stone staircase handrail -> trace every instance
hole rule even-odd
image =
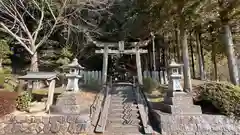
[[[92,119],[92,125],[94,125],[94,127],[97,123],[98,118],[101,110],[101,103],[103,102],[105,93],[106,92],[105,88],[101,88],[101,90],[96,96],[93,103],[90,107],[90,116]]]
[[[99,119],[96,126],[95,132],[101,133],[104,132],[107,122],[108,113],[109,105],[110,107],[111,94],[109,94],[109,92],[111,88],[110,88],[106,86],[106,96],[105,94],[104,99],[101,106],[99,117]]]

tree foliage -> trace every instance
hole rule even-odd
[[[60,53],[60,55],[57,61],[56,60],[56,64],[58,64],[60,66],[64,66],[70,63],[72,61],[70,61],[73,55],[70,49],[71,49],[70,46],[66,46],[63,48],[62,49]]]
[[[7,41],[3,39],[1,39],[0,42],[0,58],[1,64],[10,64],[11,62],[10,58],[9,60],[9,55],[13,54],[12,53],[12,51],[11,51]]]

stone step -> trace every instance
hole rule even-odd
[[[119,91],[126,92],[131,92],[132,91],[132,87],[127,87],[129,88],[124,87],[126,88],[119,88],[115,89],[117,88],[113,89],[112,93],[113,92],[117,92]]]
[[[186,105],[190,106],[194,104],[193,102],[193,98],[189,96],[183,97],[179,96],[181,97],[167,97],[164,99],[164,103],[166,104],[173,105]]]
[[[107,135],[108,135],[112,134],[110,135],[142,135],[141,131],[141,127],[131,126],[133,127],[126,127],[122,126],[124,127],[116,127],[108,129],[108,131],[106,134]],[[109,133],[111,134],[107,134],[108,133]],[[105,135],[105,132],[104,134]]]
[[[112,113],[107,116],[111,119],[112,118],[123,118],[123,116],[126,116],[122,113]],[[131,116],[132,117],[136,119],[140,118],[139,114],[134,112],[130,112]]]
[[[112,94],[112,97],[136,97],[136,95],[134,94]]]
[[[116,108],[112,108],[109,113],[111,114],[114,113],[122,113],[126,110],[122,108],[114,109]],[[131,108],[131,111],[128,113],[138,113],[139,110],[136,108]]]
[[[138,107],[137,104],[133,104],[133,103],[127,105],[123,104],[112,104],[111,102],[111,106],[110,104],[111,108],[115,109],[119,109],[123,108],[121,109],[133,108],[137,108]]]
[[[104,132],[104,135],[143,135],[143,134],[139,132],[133,133],[126,133],[128,132],[124,133],[117,133],[110,131],[112,132]]]
[[[173,105],[170,105],[162,103],[160,109],[162,111],[167,113],[176,114],[195,114],[199,115],[197,114],[202,114],[202,110],[200,106],[192,105],[191,106],[185,105],[179,105],[181,106],[175,105],[177,106]]]
[[[128,100],[122,99],[123,100],[119,99],[111,99],[111,104],[121,104],[125,103],[130,104],[137,104],[137,101],[136,100],[132,100],[128,102]]]
[[[111,122],[109,125],[110,128],[121,128],[119,127],[126,128],[135,128],[139,129],[141,126],[140,125],[142,124],[134,124],[136,125],[132,124],[128,124],[114,123],[112,124]]]
[[[132,101],[136,100],[136,97],[121,97],[117,96],[115,97],[111,97],[111,100],[114,101]]]
[[[113,93],[124,94],[129,93],[134,93],[136,91],[130,90],[114,90],[110,92]]]
[[[122,88],[124,89],[113,89],[112,92],[132,92],[135,91],[131,88],[126,89]]]
[[[136,99],[134,98],[111,98],[111,102],[113,103],[117,102],[120,103],[118,102],[125,103],[131,103],[136,102]]]
[[[136,105],[137,107],[137,102],[135,101],[123,103],[122,101],[114,101],[110,103],[110,106],[124,106],[124,104],[130,104],[130,105],[135,107]]]
[[[122,106],[123,107],[124,106],[137,107],[137,104],[132,102],[128,102],[124,103],[122,102],[118,102],[114,101],[113,103],[112,101],[110,105],[114,107],[115,106]]]
[[[131,122],[129,123],[124,123],[126,120],[121,118],[112,118],[110,119],[109,117],[108,122],[109,124],[113,125],[117,124],[116,125],[122,124],[120,125],[139,125],[141,121],[142,120],[138,119],[130,118],[129,120],[127,119],[127,121]]]
[[[117,94],[118,95],[119,94],[126,95],[130,94],[135,95],[135,92],[133,91],[112,91],[111,94]]]

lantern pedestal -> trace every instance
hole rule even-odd
[[[51,109],[53,113],[65,115],[77,115],[81,114],[81,101],[77,100],[79,99],[78,96],[79,98],[79,93],[77,93],[70,91],[72,92],[66,92],[66,91],[62,93],[57,99],[56,105],[51,108],[53,109]]]
[[[180,92],[168,91],[166,97],[165,96],[164,101],[161,106],[162,106],[161,110],[164,112],[174,114],[202,114],[202,112],[201,107],[193,104],[193,100],[191,95],[190,95],[185,92]]]

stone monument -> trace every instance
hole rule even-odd
[[[80,79],[83,77],[79,75],[80,71],[80,70],[85,69],[77,62],[79,61],[75,58],[74,60],[73,58],[73,62],[66,66],[69,68],[69,72],[70,73],[66,74],[66,76],[68,80],[66,88],[67,91],[71,90],[70,91],[78,92],[79,90],[79,79]]]
[[[56,104],[53,108],[52,106],[52,112],[59,114],[63,114],[76,115],[80,114],[82,110],[81,109],[81,102],[79,99],[80,92],[79,91],[79,79],[83,77],[79,75],[80,70],[84,68],[79,64],[77,59],[75,58],[71,64],[67,65],[68,69],[69,67],[69,72],[66,76],[68,80],[67,86],[65,91],[59,96],[58,96]]]
[[[164,112],[170,113],[173,114],[202,114],[202,111],[200,106],[197,106],[193,104],[193,100],[192,96],[188,93],[184,92],[182,87],[181,84],[182,75],[179,72],[179,70],[182,65],[183,64],[177,64],[176,62],[172,61],[169,66],[169,75],[170,73],[169,80],[170,78],[169,83],[167,93],[162,104],[160,109]]]

